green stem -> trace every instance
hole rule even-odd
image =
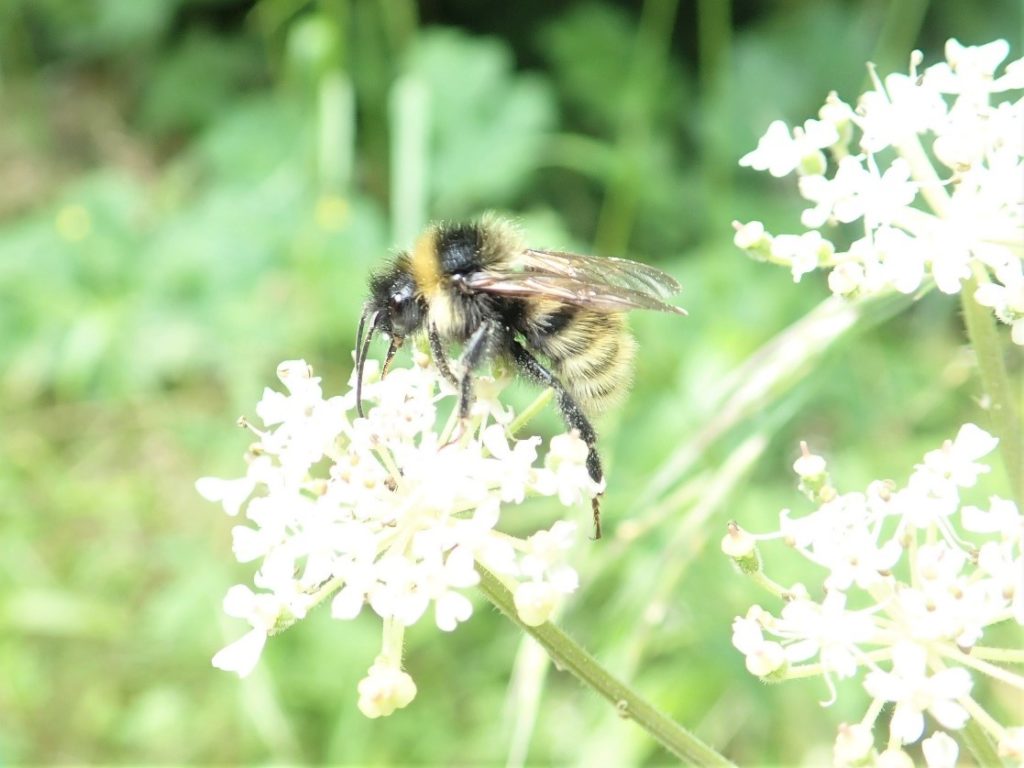
[[[394,618],[384,619],[383,626],[381,656],[390,664],[397,668],[401,667],[403,652],[404,631],[405,627]]]
[[[967,654],[955,648],[941,644],[935,646],[935,650],[944,657],[970,668],[1020,690],[1024,690],[1024,677],[979,658],[975,658],[973,654]]]
[[[991,739],[979,719],[980,714],[983,720],[988,715],[970,698],[958,701],[969,711],[970,717],[960,734],[964,744],[973,756],[977,765],[982,766],[998,766],[1004,763],[998,755]]]
[[[776,582],[764,574],[763,570],[759,570],[748,575],[756,584],[774,596],[781,599],[785,599],[793,593],[790,589]]]
[[[961,301],[967,334],[975,353],[984,391],[989,401],[989,428],[1000,440],[999,448],[1006,468],[1011,490],[1019,506],[1024,504],[1024,433],[1021,422],[1018,399],[1007,372],[1003,354],[1003,346],[994,320],[990,310],[976,302],[973,296],[983,280],[987,279],[981,267],[976,267],[973,276],[964,283],[961,292]]]
[[[507,429],[508,435],[514,437],[520,429],[524,426],[541,411],[545,408],[552,398],[554,394],[554,389],[547,388],[525,409],[513,420]]]
[[[886,5],[884,18],[877,36],[871,60],[882,72],[905,71],[907,67],[907,51],[913,49],[919,37],[921,27],[929,5],[929,0],[899,0]]]
[[[698,553],[715,528],[709,521],[713,515],[725,506],[730,496],[741,484],[742,480],[753,468],[767,446],[768,440],[765,434],[757,432],[746,440],[727,457],[714,479],[705,490],[700,499],[685,515],[672,536],[666,542],[658,569],[658,579],[650,594],[627,649],[625,674],[630,675],[637,669],[654,635],[656,623],[648,618],[662,614],[678,591],[678,587],[695,558],[680,556],[684,552]]]
[[[1016,649],[1008,649],[984,646],[972,646],[970,655],[975,658],[990,661],[999,661],[1009,663],[1024,664],[1024,650]]]
[[[732,83],[730,78],[733,35],[732,3],[715,0],[697,0],[698,73],[699,96],[705,115],[703,122],[701,156],[714,161],[702,163],[702,179],[705,191],[705,200],[714,203],[709,212],[709,221],[715,221],[714,212],[735,211],[735,203],[732,198],[734,170],[738,167],[732,150],[723,139],[723,133],[711,125],[731,124],[734,117],[734,99],[727,98]]]
[[[731,766],[729,761],[659,710],[624,683],[614,677],[600,665],[598,661],[560,629],[549,622],[537,627],[528,626],[521,621],[516,610],[512,595],[496,576],[477,563],[477,569],[481,577],[480,587],[482,592],[500,611],[534,638],[548,653],[559,668],[568,670],[588,687],[594,690],[615,706],[620,716],[632,718],[666,749],[688,763],[703,766]]]
[[[655,108],[659,102],[664,77],[670,58],[670,49],[678,8],[678,0],[645,0],[642,5],[628,82],[617,112],[619,119],[615,139],[617,161],[610,170],[594,237],[595,248],[599,253],[622,255],[627,252],[643,185],[639,169],[651,142],[650,137]]]
[[[872,701],[859,724],[866,727],[870,730],[874,730],[875,724],[885,704],[884,700],[875,698]]]
[[[353,167],[355,132],[355,94],[351,80],[342,69],[332,69],[323,75],[319,84],[318,105],[318,170],[320,178],[321,191],[327,194],[344,195],[349,191]]]
[[[769,682],[773,683],[799,679],[824,676],[830,672],[829,666],[819,663],[800,665],[789,667],[784,674],[777,679],[773,677]],[[866,662],[875,662],[888,660],[892,658],[892,652],[888,649],[880,649],[861,654],[857,666],[865,666]]]
[[[429,162],[428,135],[431,105],[429,93],[425,84],[414,75],[403,75],[396,79],[389,94],[389,115],[392,138],[391,151],[391,212],[393,242],[411,245],[412,241],[425,225],[428,217],[428,186]]]
[[[793,389],[806,375],[816,360],[855,328],[862,329],[879,323],[910,304],[912,298],[902,294],[891,293],[850,301],[832,296],[766,343],[719,383],[716,398],[707,408],[715,416],[709,419],[656,470],[635,506],[641,509],[650,505],[687,476],[715,442],[743,420],[763,412]]]

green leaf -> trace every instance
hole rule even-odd
[[[202,31],[195,31],[179,45],[155,60],[155,68],[141,93],[140,118],[146,128],[158,134],[197,130],[223,114],[228,103],[235,100],[240,92],[263,72],[262,59],[258,51],[250,42],[240,38],[218,36]],[[135,3],[143,7],[160,3]]]
[[[434,210],[441,215],[464,215],[466,211],[508,202],[523,186],[529,173],[536,167],[538,155],[555,118],[551,92],[541,79],[512,73],[512,56],[504,44],[492,39],[471,38],[456,30],[431,30],[420,36],[410,57],[408,72],[423,79],[429,91],[429,121],[432,153],[430,172]]]

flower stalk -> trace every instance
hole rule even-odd
[[[524,623],[518,614],[512,595],[497,576],[478,564],[477,570],[480,575],[479,587],[484,596],[507,617],[529,634],[545,649],[558,667],[569,671],[583,683],[614,705],[620,716],[632,719],[668,751],[690,764],[701,766],[729,766],[733,764],[662,712],[626,684],[612,675],[591,655],[563,631],[549,621],[536,627]]]
[[[972,712],[972,718],[964,728],[961,737],[966,747],[974,757],[979,766],[993,766],[1002,764],[992,741],[981,724],[981,720],[978,716],[980,708],[975,705],[976,709]],[[971,711],[970,705],[967,711]]]
[[[1024,436],[1019,409],[1019,389],[1014,389],[1007,371],[999,333],[990,311],[975,300],[975,293],[983,282],[988,282],[982,269],[976,266],[961,295],[961,302],[966,330],[975,353],[979,372],[991,415],[990,429],[1000,438],[1000,450],[1013,494],[1019,506],[1024,506]]]

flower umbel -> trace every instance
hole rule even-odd
[[[467,426],[452,415],[439,430],[439,403],[454,396],[444,391],[427,359],[419,355],[411,368],[394,368],[383,381],[371,369],[362,395],[373,404],[363,419],[355,417],[355,392],[324,399],[319,380],[304,361],[283,362],[277,372],[288,393],[266,390],[256,409],[265,429],[242,422],[258,437],[246,455],[248,470],[241,480],[199,479],[198,492],[236,516],[243,508],[248,524],[233,528],[233,549],[240,562],[261,561],[253,580],[258,592],[239,584],[229,590],[224,611],[249,622],[252,631],[214,656],[214,665],[244,676],[254,668],[268,636],[287,628],[329,598],[333,618],[354,619],[367,606],[384,621],[382,650],[359,687],[359,708],[369,717],[385,716],[411,703],[417,687],[401,666],[403,630],[431,611],[437,628],[450,632],[472,615],[472,604],[464,592],[478,583],[477,562],[502,578],[523,602],[522,619],[533,624],[545,622],[562,597],[576,589],[578,577],[564,559],[575,535],[575,524],[562,521],[523,540],[496,530],[503,504],[520,503],[528,496],[553,496],[567,506],[600,491],[585,470],[586,446],[574,434],[555,437],[546,466],[537,464],[540,437],[516,440],[505,434],[510,412],[493,397],[480,398]],[[500,383],[489,382],[496,395]]]
[[[829,704],[838,696],[836,682],[867,670],[862,684],[872,700],[864,719],[856,726],[842,725],[835,746],[836,765],[863,765],[873,744],[867,737],[885,705],[893,706],[886,751],[875,756],[879,764],[923,737],[929,720],[940,728],[923,745],[929,765],[954,765],[958,749],[951,736],[973,719],[999,745],[1010,745],[1018,728],[1002,726],[970,696],[976,672],[1024,692],[1024,677],[989,660],[1024,663],[1024,650],[981,645],[986,630],[999,623],[1024,624],[1024,553],[1024,518],[1012,501],[990,496],[986,510],[963,502],[962,497],[989,468],[983,461],[998,442],[974,424],[965,424],[954,439],[927,453],[901,489],[890,481],[873,481],[864,492],[809,494],[817,509],[797,519],[784,510],[777,534],[747,535],[756,540],[781,539],[824,572],[817,599],[800,583],[787,589],[758,571],[751,575],[786,603],[777,616],[756,604],[733,624],[733,644],[745,655],[748,670],[770,682],[822,674],[830,693]],[[796,467],[804,491],[809,478],[827,478],[825,462],[804,448]]]
[[[781,120],[772,123],[755,150],[742,157],[739,163],[781,177],[796,172],[800,194],[811,203],[800,218],[809,231],[799,235],[770,235],[759,222],[736,223],[735,243],[756,258],[788,266],[795,280],[815,269],[829,269],[828,284],[836,295],[859,296],[894,290],[911,295],[927,281],[945,293],[959,293],[965,281],[974,276],[978,286],[973,298],[1011,328],[1013,342],[1024,345],[1024,146],[1024,58],[1007,64],[1002,75],[996,72],[1010,50],[1004,39],[976,47],[948,41],[945,61],[918,72],[919,52],[914,52],[908,74],[890,74],[883,79],[869,66],[874,88],[861,95],[855,109],[831,93],[816,119],[790,130]],[[859,222],[864,236],[836,246],[817,232],[826,225]]]

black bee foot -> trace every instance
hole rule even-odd
[[[602,536],[602,531],[600,515],[600,498],[601,494],[597,494],[592,499],[593,522],[594,528],[594,533],[593,540],[599,540]]]

